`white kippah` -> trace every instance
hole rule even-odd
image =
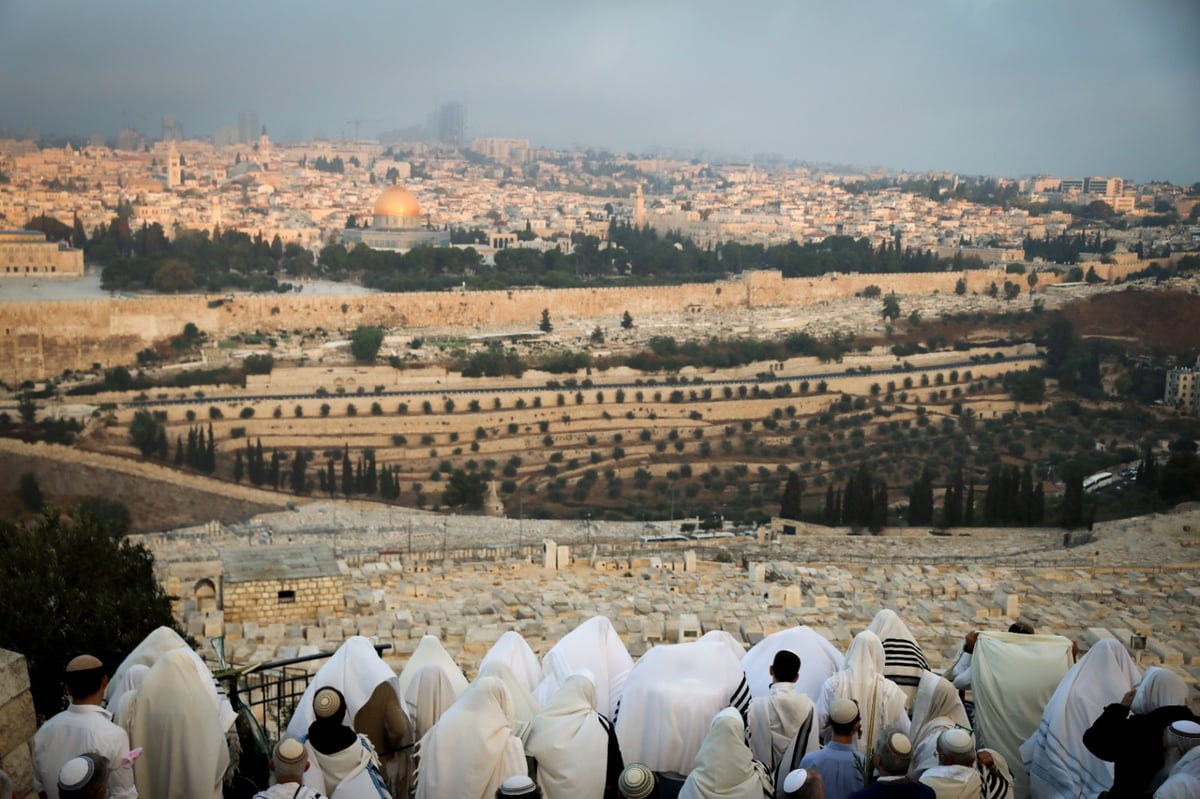
[[[801,768],[792,771],[785,776],[783,783],[783,788],[785,792],[791,793],[796,791],[803,787],[807,781],[808,777],[808,773],[806,769]]]
[[[95,765],[91,759],[81,756],[73,758],[65,763],[60,771],[58,778],[59,788],[67,790],[76,790],[86,785],[94,773]]]
[[[897,732],[891,734],[888,739],[891,750],[902,756],[911,754],[912,749],[911,741],[907,736],[902,733]]]
[[[533,780],[527,776],[523,775],[515,775],[509,777],[500,785],[500,796],[520,796],[536,793],[537,787]]]
[[[969,731],[956,727],[945,731],[939,736],[938,746],[943,753],[959,755],[975,751],[973,736]]]

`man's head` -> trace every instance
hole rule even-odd
[[[858,705],[854,700],[841,698],[835,700],[830,707],[830,721],[835,739],[847,739],[840,742],[850,742],[861,730],[861,719]]]
[[[770,668],[770,672],[775,682],[788,683],[795,683],[798,678],[801,662],[799,656],[788,650],[779,650],[776,654]]]
[[[788,773],[784,778],[782,786],[784,799],[824,799],[824,784],[819,772],[811,768],[806,769],[802,768]]]
[[[346,710],[344,697],[337,689],[330,687],[323,687],[316,692],[313,698],[313,708],[316,719],[333,723],[340,724],[344,718]]]
[[[653,794],[656,786],[655,774],[646,766],[639,763],[632,763],[625,766],[618,779],[618,790],[623,799],[645,799]]]
[[[941,765],[953,765],[970,766],[974,765],[976,754],[974,737],[970,731],[958,727],[954,727],[943,732],[939,737],[937,743],[938,760]]]
[[[1014,621],[1009,628],[1007,632],[1028,635],[1034,635],[1034,628],[1026,622],[1022,621]]]
[[[1164,732],[1164,765],[1171,768],[1189,751],[1200,746],[1200,724],[1190,720],[1179,720],[1170,724]]]
[[[94,753],[88,753],[67,761],[60,770],[57,782],[59,796],[63,799],[105,799],[107,792],[108,764],[104,756]]]
[[[528,799],[539,799],[544,795],[538,785],[530,777],[523,775],[515,775],[505,780],[495,793],[495,799],[505,799],[505,797],[524,797]]]
[[[880,774],[884,776],[896,776],[906,774],[911,760],[912,746],[910,739],[902,733],[894,729],[884,729],[876,745],[875,754],[875,764]]]
[[[108,677],[100,660],[94,656],[85,654],[74,658],[67,665],[64,676],[64,683],[73,703],[79,704],[90,703],[98,704],[108,683]]]
[[[275,746],[269,765],[278,783],[299,783],[308,767],[307,751],[302,743],[295,738],[285,737]]]

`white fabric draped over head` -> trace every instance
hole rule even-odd
[[[537,779],[547,799],[603,799],[607,773],[608,735],[595,708],[596,692],[594,681],[585,675],[577,674],[569,677],[543,710],[534,718],[525,741],[525,754],[538,760]]]
[[[435,663],[428,663],[418,669],[404,697],[406,711],[413,723],[414,738],[418,740],[426,734],[458,698],[450,679],[443,667]]]
[[[884,676],[896,683],[908,696],[910,705],[915,695],[922,674],[929,670],[929,664],[919,644],[907,626],[892,609],[883,609],[878,612],[868,627],[881,640],[885,654]]]
[[[970,722],[957,690],[948,680],[930,671],[922,675],[913,706],[913,713],[909,736],[913,746],[908,775],[911,779],[918,779],[923,771],[937,764],[936,744],[938,736],[944,731],[957,725],[969,728]]]
[[[825,638],[810,627],[802,625],[768,635],[752,647],[742,658],[742,666],[753,698],[768,696],[771,680],[769,668],[779,650],[790,650],[800,658],[801,664],[796,690],[808,695],[815,703],[819,698],[825,680],[840,669],[843,659],[842,653]]]
[[[1188,705],[1188,688],[1183,679],[1168,669],[1157,667],[1149,667],[1138,684],[1130,709],[1133,714],[1143,715],[1161,707]]]
[[[462,670],[448,653],[436,636],[426,635],[421,638],[418,645],[398,676],[398,689],[402,695],[407,695],[409,687],[419,669],[428,664],[435,664],[443,668],[457,696],[461,696],[467,687],[468,682]]]
[[[565,636],[547,652],[542,661],[543,679],[534,692],[534,698],[540,707],[544,707],[570,675],[586,667],[596,678],[597,710],[612,719],[622,692],[626,678],[633,667],[633,660],[607,617],[598,616],[585,621]]]
[[[1109,637],[1097,643],[1064,676],[1044,710],[1038,730],[1020,747],[1021,758],[1029,773],[1031,791],[1040,799],[1072,799],[1095,796],[1111,787],[1114,774],[1112,763],[1101,760],[1089,752],[1082,742],[1083,735],[1109,704],[1118,700],[1139,682],[1139,671],[1122,643]]]
[[[134,695],[129,715],[131,748],[143,747],[145,754],[134,763],[135,782],[140,795],[160,799],[222,799],[222,779],[230,761],[225,735],[211,698],[211,676],[205,678],[198,674],[188,648],[170,650],[155,663]]]
[[[723,708],[734,704],[742,714],[748,706],[749,695],[740,661],[723,638],[707,635],[694,642],[653,647],[641,657],[627,678],[615,727],[624,760],[641,763],[654,771],[686,775],[692,768],[695,756],[715,714]]]
[[[150,669],[145,665],[138,663],[130,666],[125,670],[120,681],[108,702],[108,710],[113,716],[113,721],[128,732],[128,721],[129,705]]]
[[[512,713],[511,720],[515,729],[530,724],[538,712],[538,707],[530,692],[505,663],[499,660],[493,660],[481,665],[477,679],[489,676],[500,679],[508,689],[511,702]]]
[[[203,683],[207,686],[206,693],[217,709],[222,728],[225,732],[232,728],[236,715],[228,699],[223,692],[219,693],[210,669],[199,656],[178,633],[167,627],[159,627],[150,633],[122,662],[115,672],[106,691],[106,699],[110,704],[109,711],[115,713],[119,708],[111,706],[112,699],[123,679],[126,671],[134,665],[142,665],[151,667],[169,652],[181,649],[187,653]]]
[[[512,711],[507,689],[499,678],[483,677],[472,684],[419,742],[416,799],[436,799],[441,796],[459,799],[490,799],[506,778],[527,773],[524,751],[519,739],[515,737],[509,723]]]
[[[541,665],[535,653],[520,633],[511,630],[504,632],[485,655],[480,664],[481,673],[484,665],[496,661],[504,663],[529,694],[533,694],[543,677]]]
[[[821,725],[827,724],[830,705],[838,698],[852,699],[859,705],[862,723],[862,736],[857,739],[859,752],[864,752],[882,729],[893,726],[907,734],[909,730],[909,719],[905,709],[905,696],[898,686],[882,675],[885,659],[882,643],[875,633],[865,630],[855,636],[844,658],[842,669],[827,680],[823,687],[817,709]],[[822,737],[829,738],[832,731],[825,725]]]
[[[353,720],[381,683],[388,683],[397,694],[397,700],[400,700],[397,675],[377,654],[371,641],[363,636],[352,636],[346,640],[320,668],[313,677],[297,705],[287,728],[287,734],[298,739],[304,737],[315,717],[312,705],[313,698],[317,691],[325,687],[336,688],[344,696],[346,707],[344,725],[353,728]]]
[[[1189,750],[1172,768],[1166,780],[1153,795],[1153,799],[1195,799],[1200,796],[1200,747]]]
[[[734,708],[728,708],[715,715],[695,759],[695,765],[679,794],[679,799],[763,799],[764,787],[760,772],[755,768],[750,750],[744,742],[744,726],[740,715]]]

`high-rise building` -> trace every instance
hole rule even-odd
[[[1108,198],[1120,196],[1124,188],[1124,182],[1122,178],[1116,177],[1109,178],[1103,177],[1088,177],[1085,182],[1085,192],[1090,194]]]
[[[249,144],[256,142],[260,134],[260,127],[258,114],[254,112],[240,112],[238,118],[238,143]]]
[[[1169,370],[1166,376],[1164,402],[1168,405],[1176,407],[1189,414],[1200,415],[1200,358],[1198,356],[1195,367],[1191,368],[1186,367]]]
[[[438,142],[456,147],[461,146],[465,143],[465,108],[462,104],[454,101],[441,104],[431,115],[428,127]]]
[[[162,141],[167,142],[175,142],[182,141],[185,137],[182,123],[169,114],[162,117]]]

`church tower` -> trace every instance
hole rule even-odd
[[[173,141],[172,141],[167,158],[167,188],[174,189],[180,187],[182,180],[181,159]]]
[[[634,223],[636,229],[641,230],[646,227],[645,216],[645,207],[643,191],[641,184],[638,184],[635,198],[635,208]]]

